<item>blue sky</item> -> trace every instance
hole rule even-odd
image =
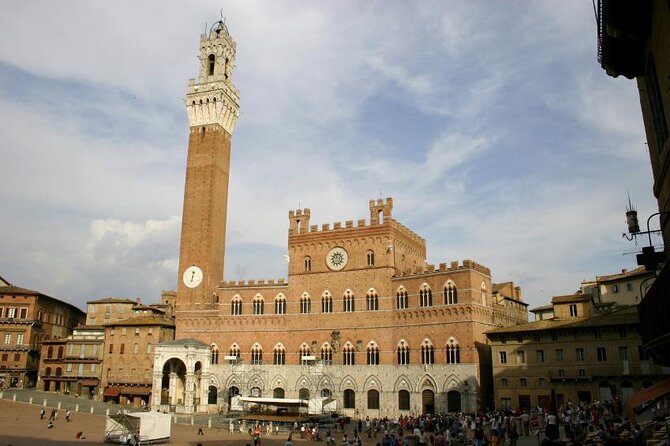
[[[515,281],[532,307],[548,302],[552,295],[575,292],[581,280],[635,266],[634,244],[621,238],[628,192],[643,217],[654,212],[650,168],[635,81],[607,77],[596,61],[596,26],[591,3],[576,0],[563,2],[493,2],[309,1],[189,2],[3,2],[0,6],[0,172],[5,185],[0,190],[1,276],[16,284],[82,305],[87,300],[116,296],[158,301],[161,290],[175,288],[188,126],[183,103],[188,78],[196,77],[198,37],[223,12],[238,49],[233,81],[240,90],[242,111],[233,139],[225,278],[235,280],[286,277],[287,210],[309,206],[313,225],[368,217],[368,199],[393,196],[395,218],[427,239],[429,264],[470,258],[491,268],[494,282]]]

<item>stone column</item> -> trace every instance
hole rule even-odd
[[[178,377],[176,372],[171,372],[169,376],[169,391],[168,389],[169,399],[170,405],[174,405],[173,406],[177,404],[177,383]]]
[[[200,382],[200,406],[198,409],[199,412],[208,412],[209,381],[207,377],[201,375]]]
[[[152,388],[151,405],[151,410],[157,410],[161,404],[162,390],[162,371],[154,371],[153,376]]]
[[[194,373],[190,372],[186,374],[185,387],[184,404],[186,413],[193,413],[194,411],[195,384],[195,378]]]

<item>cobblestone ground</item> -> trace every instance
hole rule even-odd
[[[102,402],[30,389],[11,389],[1,393],[0,410],[0,445],[9,444],[16,446],[38,444],[71,444],[75,434],[80,431],[87,432],[88,439],[78,441],[74,444],[101,444],[100,440],[104,433],[104,416],[108,413],[113,414],[124,408],[117,404]],[[252,443],[248,435],[237,432],[233,434],[228,433],[229,418],[218,415],[199,414],[194,416],[186,415],[173,415],[173,433],[171,445],[195,446],[200,442],[203,446],[224,445],[246,445]],[[46,431],[46,423],[39,420],[39,407],[47,407],[47,417],[52,408],[59,408],[59,421],[55,430]],[[282,430],[278,435],[263,436],[263,446],[283,446],[288,433]],[[537,446],[541,443],[537,437],[522,437],[517,442],[517,446]],[[68,409],[73,413],[73,423],[64,423],[65,412]],[[342,433],[335,433],[337,445],[341,445]],[[350,435],[355,427],[353,423],[344,428]],[[294,435],[294,443],[310,443]],[[202,426],[205,435],[197,436],[197,430]],[[364,440],[364,446],[372,446],[376,442]],[[381,436],[376,440],[381,442]],[[325,441],[318,444],[325,445]]]

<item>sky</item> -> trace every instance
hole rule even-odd
[[[286,278],[288,210],[310,207],[312,225],[369,218],[368,199],[394,197],[394,217],[426,239],[429,264],[470,259],[491,268],[493,282],[514,281],[531,307],[548,303],[552,296],[576,292],[582,280],[635,267],[636,244],[622,238],[628,194],[644,222],[657,208],[653,197],[651,171],[635,80],[608,77],[597,62],[596,23],[591,3],[583,0],[551,1],[384,1],[115,1],[2,1],[0,5],[0,253],[0,275],[14,285],[36,290],[84,308],[86,301],[113,296],[159,302],[161,290],[176,289],[188,128],[184,100],[188,79],[197,77],[199,36],[223,15],[238,49],[232,80],[240,91],[241,113],[233,136],[225,268],[225,280]]]

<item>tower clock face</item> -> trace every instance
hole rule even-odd
[[[326,257],[326,264],[328,268],[334,271],[339,271],[343,269],[346,265],[348,261],[348,255],[345,249],[341,247],[335,247],[329,251]]]
[[[198,266],[194,265],[187,268],[184,272],[183,277],[183,281],[186,287],[190,288],[194,288],[198,286],[202,282],[203,276],[203,272]]]

